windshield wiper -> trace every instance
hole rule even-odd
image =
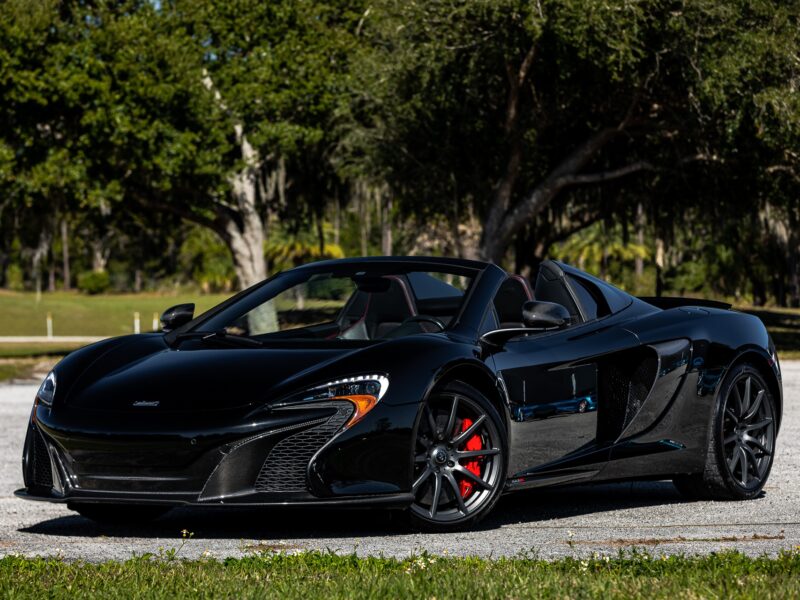
[[[248,336],[233,335],[222,329],[217,331],[195,331],[185,332],[178,335],[175,340],[177,342],[187,339],[197,339],[201,342],[213,341],[240,347],[262,347],[265,345],[260,341]]]

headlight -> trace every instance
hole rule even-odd
[[[56,377],[54,371],[51,371],[45,378],[39,388],[36,396],[39,402],[49,407],[52,405],[56,389]]]
[[[353,403],[355,411],[344,427],[349,428],[364,418],[385,394],[389,386],[389,379],[383,375],[361,375],[332,381],[314,387],[299,395],[302,401],[314,401],[340,399],[344,399]]]

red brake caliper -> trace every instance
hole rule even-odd
[[[465,444],[465,450],[473,451],[482,449],[482,445],[481,438],[476,434],[471,437]],[[471,481],[465,480],[460,480],[460,490],[461,494],[464,499],[468,498],[474,490],[474,485]],[[480,476],[480,466],[478,460],[471,460],[464,465],[465,468],[477,476]],[[466,431],[473,423],[472,419],[466,418],[462,421],[461,428],[461,432]]]

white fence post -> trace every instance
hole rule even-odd
[[[52,338],[53,336],[53,320],[51,312],[47,312],[46,319],[47,338]]]
[[[155,332],[160,331],[160,321],[158,313],[154,312],[153,315],[152,326],[152,330]]]
[[[140,331],[140,313],[138,312],[134,312],[134,333],[139,335]]]

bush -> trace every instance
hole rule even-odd
[[[100,294],[108,290],[111,284],[109,275],[107,271],[86,271],[78,275],[77,285],[79,290],[90,295]]]
[[[5,275],[6,283],[6,287],[11,290],[20,291],[24,289],[23,269],[17,264],[12,263],[7,267]]]

